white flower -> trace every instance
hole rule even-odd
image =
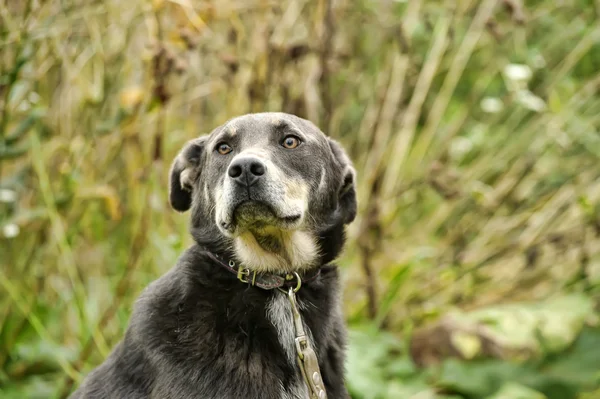
[[[473,144],[469,139],[461,136],[457,136],[459,137],[454,138],[450,144],[449,152],[451,157],[454,159],[459,159],[472,150]]]
[[[538,112],[544,111],[546,108],[546,104],[543,99],[535,95],[528,90],[521,90],[517,92],[517,99],[516,97],[517,102],[526,108]]]
[[[547,64],[545,59],[542,54],[537,54],[533,56],[532,60],[532,64],[534,68],[539,69],[546,67]]]
[[[0,202],[9,203],[14,202],[18,199],[17,198],[16,192],[8,189],[0,189]]]
[[[500,112],[503,108],[504,104],[503,103],[500,99],[493,97],[486,97],[481,100],[480,105],[481,108],[484,112],[489,113],[496,113]]]
[[[530,80],[532,76],[532,72],[530,67],[526,65],[520,64],[507,64],[504,69],[504,73],[507,78],[513,81],[521,81],[526,82]]]
[[[29,101],[25,100],[18,105],[17,110],[21,112],[25,112],[29,110],[31,107],[31,105]]]
[[[34,91],[33,91],[31,92],[30,92],[27,99],[32,104],[36,104],[39,102],[40,98],[39,94]]]
[[[19,226],[13,223],[5,225],[4,224],[2,231],[3,231],[3,235],[7,238],[13,238],[17,236],[19,234],[20,230]]]

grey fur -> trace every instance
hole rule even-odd
[[[295,348],[293,344],[295,337],[294,324],[291,312],[290,313],[289,302],[285,295],[279,295],[272,298],[267,309],[267,317],[276,329],[279,342],[284,350],[287,360],[290,365],[295,365],[297,356]],[[308,397],[308,390],[304,384],[296,384],[290,397],[304,398]]]

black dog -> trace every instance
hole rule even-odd
[[[71,398],[241,398],[245,399],[318,398],[349,398],[344,382],[344,352],[346,331],[341,311],[338,270],[332,263],[341,250],[345,239],[344,228],[356,216],[355,174],[350,161],[340,146],[310,122],[292,115],[280,113],[263,113],[242,116],[187,144],[174,161],[170,174],[170,202],[177,211],[191,210],[191,232],[196,243],[182,255],[173,269],[146,288],[137,301],[126,335],[103,364],[90,373]],[[302,348],[314,349],[319,362],[311,367],[309,352],[300,360]],[[295,308],[301,317],[293,317]],[[297,340],[304,332],[306,340]],[[297,307],[291,304],[295,296]]]

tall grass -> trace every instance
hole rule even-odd
[[[313,0],[277,1],[73,0],[69,1],[5,0],[0,4],[0,268],[0,386],[34,397],[65,396],[89,369],[101,362],[124,332],[133,300],[146,285],[170,268],[190,241],[186,217],[169,210],[166,185],[168,165],[182,144],[238,114],[279,109],[310,119],[346,146],[359,171],[359,217],[349,230],[349,242],[343,258],[346,315],[351,325],[372,322],[400,336],[455,307],[470,309],[499,303],[546,298],[560,292],[583,292],[597,300],[599,291],[600,109],[600,7],[592,0],[536,1],[425,1]]]

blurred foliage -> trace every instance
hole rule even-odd
[[[581,297],[566,297],[539,303],[507,307],[501,306],[465,313],[461,320],[446,331],[432,329],[418,338],[419,343],[415,349],[414,338],[410,348],[402,341],[387,332],[379,331],[371,326],[352,330],[349,357],[349,388],[357,397],[374,398],[441,398],[575,399],[580,391],[596,388],[600,377],[600,357],[597,352],[600,342],[600,330],[583,326],[587,318],[595,316],[591,310],[581,318],[569,315],[573,308],[560,305],[575,305],[575,301],[586,301]],[[473,341],[459,340],[469,322],[484,320],[487,326],[499,326],[511,324],[517,328],[506,330],[496,336],[484,336],[485,332],[471,329],[469,333]],[[520,342],[518,354],[522,358],[510,360],[509,354],[500,352],[484,353],[492,344],[501,346],[507,341],[511,343]],[[547,350],[535,353],[529,350],[533,346],[542,346]],[[521,325],[514,322],[525,319],[537,322]],[[557,345],[553,348],[548,346],[550,336]],[[473,347],[478,348],[482,356],[472,351]],[[463,345],[472,342],[477,342],[471,346]]]
[[[184,216],[169,210],[166,198],[167,167],[182,143],[239,114],[277,109],[307,117],[345,145],[359,171],[359,217],[349,230],[349,242],[341,263],[345,279],[345,310],[351,328],[347,384],[356,398],[600,399],[600,330],[597,325],[600,284],[600,24],[600,4],[593,0],[470,0],[450,1],[334,0],[244,1],[106,0],[0,1],[0,380],[1,398],[65,397],[90,369],[101,362],[124,332],[133,300],[146,285],[170,268],[190,241]]]

